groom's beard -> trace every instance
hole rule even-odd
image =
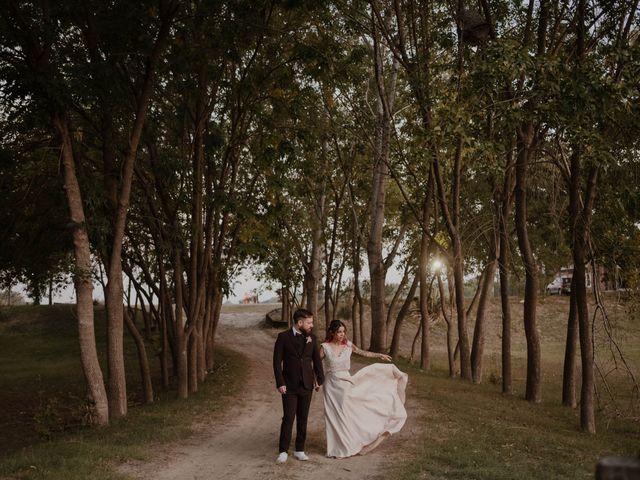
[[[299,328],[299,329],[302,334],[306,337],[308,337],[310,335],[311,331],[306,329],[302,327]]]

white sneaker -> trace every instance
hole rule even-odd
[[[278,456],[276,460],[276,463],[279,464],[283,464],[287,461],[288,457],[288,456],[287,452],[281,452]]]
[[[309,460],[309,457],[303,452],[305,451],[294,451],[293,455],[296,459],[301,461],[305,461]]]

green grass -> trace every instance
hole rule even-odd
[[[413,400],[411,413],[424,428],[424,436],[411,445],[401,467],[393,470],[390,476],[393,480],[418,479],[594,479],[597,459],[605,455],[640,456],[640,424],[638,395],[633,393],[629,376],[619,369],[607,377],[616,399],[609,398],[601,381],[597,379],[599,398],[596,420],[597,435],[590,435],[580,431],[579,410],[561,406],[562,378],[568,297],[542,298],[538,308],[538,323],[541,336],[542,360],[542,403],[533,404],[524,400],[526,372],[526,348],[521,318],[522,306],[516,298],[511,305],[514,318],[512,338],[513,386],[514,396],[501,395],[500,362],[500,309],[498,300],[494,299],[489,306],[483,382],[480,386],[449,377],[444,349],[444,326],[438,323],[433,331],[432,356],[433,370],[425,372],[405,362],[400,364],[410,375],[409,395]],[[640,316],[632,304],[609,301],[610,320],[616,323],[614,335],[635,375],[639,379],[640,355]],[[603,370],[611,368],[609,344],[598,319],[594,326],[597,357]],[[473,332],[473,315],[470,319],[469,332]]]
[[[148,458],[155,445],[189,436],[192,424],[221,414],[231,404],[232,394],[246,376],[248,365],[243,356],[219,347],[216,354],[216,367],[196,394],[185,401],[177,400],[175,392],[163,392],[154,404],[145,407],[135,406],[140,391],[135,348],[130,340],[125,342],[127,361],[130,407],[128,416],[103,428],[88,428],[82,424],[84,404],[84,383],[80,367],[74,317],[69,306],[49,307],[18,307],[0,310],[0,443],[2,454],[0,461],[0,478],[7,479],[118,479],[127,477],[115,470],[115,466],[127,460]],[[104,351],[104,322],[102,310],[96,309],[96,330],[99,350]],[[156,368],[158,360],[150,358]],[[150,357],[154,350],[150,342]]]
[[[640,453],[640,426],[636,408],[622,411],[613,409],[602,388],[595,437],[579,431],[579,411],[560,406],[563,352],[568,298],[543,298],[538,309],[542,348],[542,404],[532,404],[523,400],[526,353],[519,300],[513,299],[513,345],[514,397],[500,394],[499,302],[493,300],[489,306],[483,385],[474,385],[447,377],[443,322],[434,325],[432,332],[432,370],[425,373],[403,361],[398,365],[410,374],[409,396],[410,416],[422,425],[425,434],[400,446],[399,464],[385,477],[391,480],[420,479],[448,479],[593,478],[596,460],[603,455],[636,455]],[[174,392],[164,393],[155,405],[131,408],[128,417],[106,428],[92,429],[83,426],[84,390],[73,313],[69,306],[41,307],[0,308],[0,452],[0,478],[19,479],[112,479],[127,478],[113,467],[129,459],[147,460],[157,445],[187,437],[192,423],[221,414],[234,398],[231,393],[246,374],[247,364],[241,355],[218,348],[217,368],[198,392],[187,401],[176,401]],[[616,325],[615,334],[637,379],[640,360],[640,318],[633,304],[611,302],[610,315]],[[130,404],[135,405],[141,395],[135,348],[129,339],[126,344]],[[629,379],[621,373],[610,377],[621,407],[625,405]],[[99,351],[104,351],[104,327],[103,310],[96,308],[96,331]],[[409,319],[402,352],[406,356],[416,326],[415,319]],[[600,327],[596,329],[596,346],[603,360],[608,350]],[[151,364],[157,369],[157,343],[148,344]]]
[[[605,455],[637,455],[640,451],[640,424],[626,420],[598,418],[598,435],[590,435],[579,432],[577,411],[562,406],[552,399],[535,404],[524,401],[521,397],[501,395],[500,386],[491,384],[473,385],[457,379],[449,379],[443,370],[427,373],[403,363],[410,376],[409,394],[421,405],[417,411],[411,412],[424,427],[425,435],[413,445],[409,460],[390,476],[394,479],[521,479],[594,478],[595,466],[598,458]]]

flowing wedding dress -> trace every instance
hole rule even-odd
[[[408,375],[400,371],[395,365],[378,363],[364,367],[352,376],[349,371],[350,367],[350,358],[355,348],[357,352],[367,355],[348,341],[338,355],[328,343],[320,344],[325,353],[323,361],[325,380],[323,385],[325,418],[327,443],[327,456],[341,458],[369,452],[379,444],[386,436],[398,432],[406,422],[407,414],[404,405]]]

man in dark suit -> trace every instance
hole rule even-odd
[[[294,419],[296,419],[296,435],[294,457],[299,460],[309,460],[304,451],[308,414],[314,387],[322,385],[324,376],[316,338],[311,333],[313,326],[313,314],[307,310],[299,309],[294,312],[292,328],[279,334],[275,344],[273,358],[273,365],[277,389],[281,393],[284,412],[280,431],[279,450],[279,455],[276,461],[281,464],[286,462],[291,439]]]

